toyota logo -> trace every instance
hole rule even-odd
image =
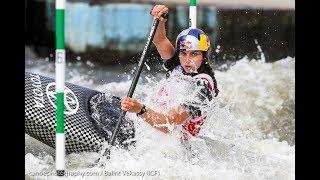
[[[64,95],[64,103],[65,109],[64,113],[68,115],[71,115],[76,113],[79,108],[79,103],[76,96],[69,88],[65,86]],[[56,109],[56,98],[55,93],[56,95],[55,88],[55,84],[54,82],[47,84],[46,90],[47,98],[48,98],[51,105]]]

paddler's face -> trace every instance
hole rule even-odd
[[[178,53],[180,54],[179,55],[180,63],[184,70],[188,73],[196,73],[198,68],[199,68],[202,63],[203,59],[204,59],[202,51],[182,51]]]

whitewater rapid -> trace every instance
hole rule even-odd
[[[178,138],[179,133],[174,131],[171,135],[166,135],[154,129],[133,114],[127,113],[128,117],[134,120],[136,129],[136,147],[129,151],[118,149],[111,151],[111,160],[102,160],[103,167],[90,165],[99,157],[99,153],[83,153],[67,155],[67,176],[59,179],[134,179],[140,178],[149,179],[241,179],[295,179],[295,58],[290,57],[271,63],[267,63],[262,60],[250,60],[245,57],[223,71],[216,70],[215,72],[220,92],[211,107],[203,129],[199,132],[204,138],[195,139],[189,143],[193,149],[191,153],[182,146]],[[96,69],[92,62],[82,63],[67,63],[67,81],[78,85],[87,87],[121,97],[127,94],[133,76],[131,70],[119,76],[119,71],[110,69],[106,70]],[[25,135],[25,171],[26,179],[58,179],[53,173],[55,172],[54,150],[27,135]],[[142,101],[148,101],[149,95],[160,81],[165,78],[164,73],[154,74],[151,69],[144,68],[146,74],[142,76],[133,96]],[[36,61],[26,60],[26,71],[36,73],[54,78],[54,63],[47,61]]]

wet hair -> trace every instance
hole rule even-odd
[[[217,96],[219,92],[219,90],[217,86],[217,82],[215,76],[213,68],[211,66],[208,61],[209,55],[209,51],[205,52],[203,50],[203,56],[204,58],[201,65],[200,66],[197,71],[199,72],[197,73],[202,73],[207,74],[212,78],[214,85],[215,96]]]

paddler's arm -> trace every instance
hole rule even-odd
[[[162,18],[161,15],[164,14],[168,13],[169,9],[166,6],[162,5],[155,5],[151,12],[151,14],[154,18],[158,18],[160,21],[154,36],[153,41],[153,42],[157,49],[162,59],[167,60],[165,59],[169,59],[174,56],[175,50],[175,48],[174,47],[169,40],[166,35],[165,24],[167,20]]]
[[[171,130],[167,127],[170,126],[172,126],[182,124],[188,116],[188,113],[181,108],[172,109],[168,114],[169,115],[165,115],[159,112],[157,112],[149,108],[146,108],[146,112],[139,116],[152,126],[157,129],[165,133],[169,133],[170,131]]]
[[[176,107],[178,108],[171,109],[168,114],[164,114],[159,112],[157,112],[149,108],[146,108],[146,112],[140,115],[139,116],[152,126],[157,129],[165,133],[169,133],[170,131],[171,130],[167,127],[169,126],[182,124],[189,115],[188,114],[182,107]],[[143,106],[144,105],[140,103],[136,100],[128,97],[124,97],[121,101],[121,106],[122,110],[129,112],[135,113],[139,113],[141,110]]]

